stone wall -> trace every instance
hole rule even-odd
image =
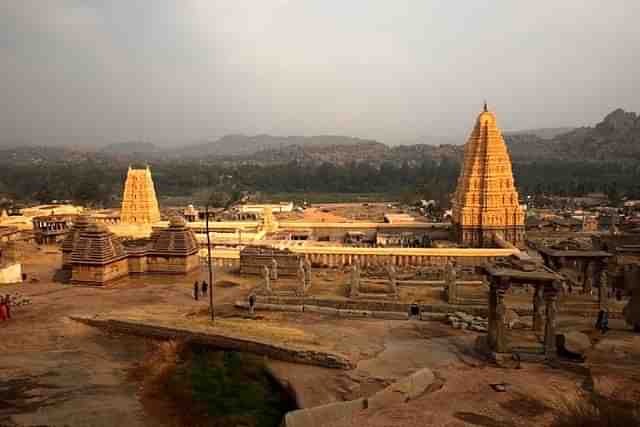
[[[136,256],[128,255],[128,263],[129,273],[134,274],[139,274],[146,273],[148,270],[147,256]]]
[[[71,282],[79,284],[100,285],[115,281],[128,275],[128,261],[126,258],[104,265],[78,264],[77,263],[72,266]]]
[[[193,254],[185,257],[148,255],[147,258],[147,264],[148,272],[152,273],[173,274],[185,274],[199,267],[200,265],[200,260],[197,254]]]

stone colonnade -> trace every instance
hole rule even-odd
[[[485,261],[492,261],[495,257],[487,256],[467,256],[425,255],[410,255],[362,254],[328,253],[303,253],[302,255],[314,266],[330,268],[340,268],[356,264],[361,267],[393,265],[398,267],[411,266],[445,266],[449,260],[454,259],[460,264],[465,265],[479,265]]]
[[[535,283],[535,291],[533,295],[533,331],[542,336],[545,357],[550,358],[556,356],[556,331],[557,299],[561,289],[560,280]],[[505,320],[506,308],[504,297],[511,285],[508,277],[490,277],[489,311],[488,322],[488,340],[489,348],[496,353],[507,353],[511,351],[506,335],[506,324]]]

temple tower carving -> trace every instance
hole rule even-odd
[[[464,148],[464,160],[452,202],[453,213],[452,219],[455,238],[459,243],[473,247],[494,247],[494,234],[499,233],[506,240],[520,247],[524,242],[524,213],[519,204],[519,200],[513,177],[511,160],[500,130],[497,126],[495,113],[488,111],[485,103],[484,110],[479,114],[472,132]]]
[[[132,224],[151,224],[160,221],[160,214],[153,181],[149,167],[142,169],[133,169],[129,167],[124,189],[121,213],[121,222]]]

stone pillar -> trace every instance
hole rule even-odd
[[[583,265],[580,265],[580,269],[583,274],[583,292],[589,296],[592,292],[595,275],[594,262],[589,260],[583,262]]]
[[[268,296],[272,294],[272,290],[270,280],[271,275],[270,274],[269,268],[265,265],[264,267],[263,265],[263,272],[264,286],[265,292]]]
[[[552,285],[544,288],[544,297],[546,305],[545,339],[544,340],[545,356],[548,358],[554,358],[556,355],[556,325],[557,303],[557,296],[560,285],[559,283],[554,281]]]
[[[455,304],[458,302],[457,277],[457,272],[455,267],[452,262],[449,261],[445,267],[444,275],[445,277],[445,284],[447,291],[447,302],[450,304]]]
[[[388,271],[390,293],[396,298],[398,297],[398,293],[396,277],[396,271],[394,266],[390,264],[387,267],[387,273]]]
[[[536,284],[535,287],[535,291],[533,295],[533,328],[534,332],[538,333],[542,333],[544,329],[544,304],[543,289],[544,285]]]
[[[489,285],[490,286],[489,299],[488,326],[488,345],[491,350],[496,350],[496,320],[497,298],[497,287],[495,282],[495,278],[491,277]]]
[[[607,272],[604,268],[600,273],[599,278],[599,286],[598,290],[599,304],[599,310],[608,310],[608,276]]]
[[[311,263],[309,263],[306,259],[303,263],[303,283],[304,289],[305,291],[309,289],[311,285]]]
[[[357,264],[353,264],[351,267],[351,279],[350,284],[349,297],[354,298],[358,296],[359,294],[359,288],[360,276],[358,266]]]
[[[273,258],[272,261],[272,267],[270,271],[271,275],[271,279],[275,281],[278,280],[278,264],[275,258]]]
[[[506,353],[508,349],[505,320],[506,309],[504,301],[505,287],[509,284],[501,283],[499,288],[496,291],[495,325],[495,353]],[[500,281],[504,283],[504,280]]]

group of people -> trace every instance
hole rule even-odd
[[[3,321],[11,319],[11,302],[10,297],[11,296],[7,295],[4,297],[0,295],[0,321]]]
[[[193,299],[198,300],[200,294],[204,297],[206,297],[208,292],[208,284],[206,281],[202,281],[201,286],[196,280],[193,286]]]

